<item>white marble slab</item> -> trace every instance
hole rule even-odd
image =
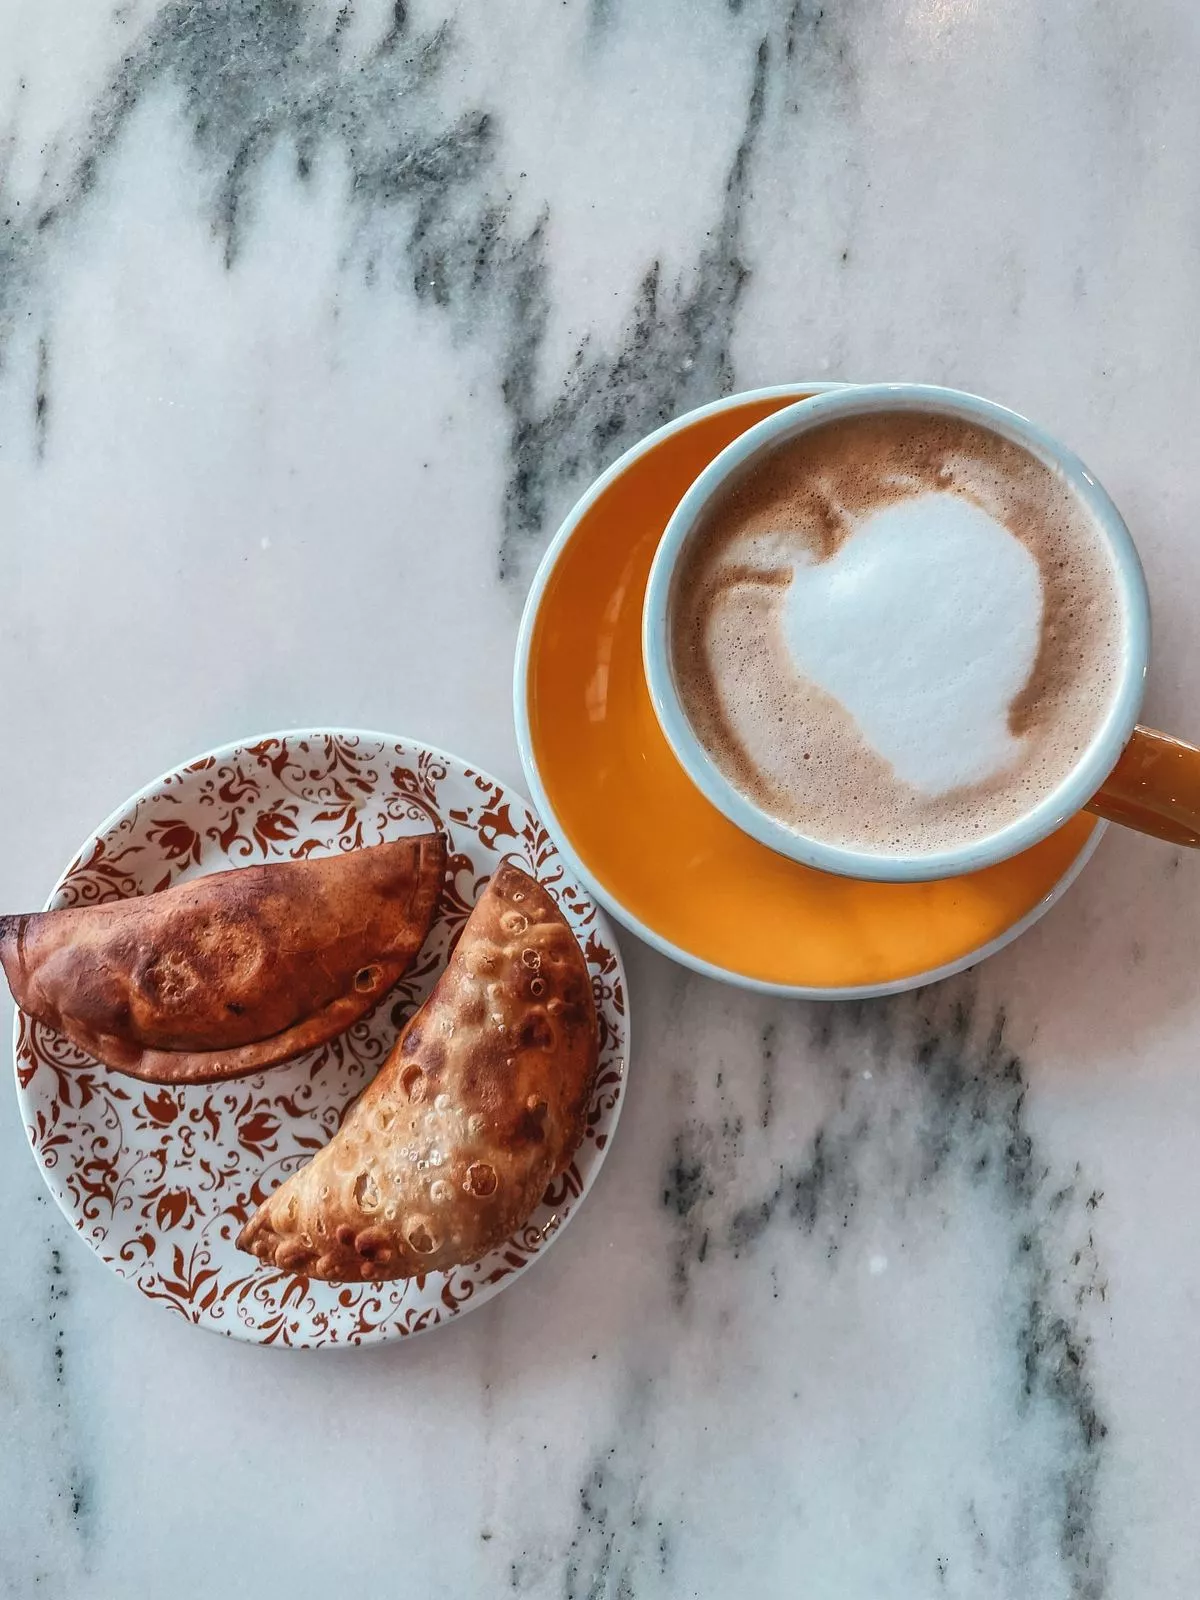
[[[146,779],[186,755],[252,730],[329,721],[425,735],[517,780],[507,673],[525,584],[557,520],[589,477],[655,422],[727,389],[801,377],[920,378],[975,388],[1035,415],[1077,447],[1124,506],[1144,551],[1158,623],[1150,717],[1184,734],[1200,732],[1200,482],[1196,473],[1200,14],[1189,0],[693,0],[490,0],[490,4],[2,0],[0,21],[0,900],[33,907],[86,830]],[[1200,1400],[1196,1366],[1200,864],[1147,841],[1110,836],[1079,886],[1040,927],[980,971],[915,999],[851,1009],[780,1004],[718,989],[627,943],[637,1048],[619,1140],[572,1234],[510,1294],[434,1338],[339,1359],[245,1349],[192,1332],[121,1285],[69,1234],[28,1157],[11,1094],[0,1096],[0,1192],[10,1240],[0,1275],[0,1587],[16,1597],[307,1596],[759,1597],[1182,1600],[1196,1591]]]

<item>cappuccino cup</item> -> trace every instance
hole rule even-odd
[[[666,528],[652,565],[643,614],[643,656],[651,699],[667,740],[694,784],[739,828],[775,850],[815,868],[857,878],[900,881],[945,878],[979,869],[1028,849],[1083,808],[1182,844],[1200,841],[1200,751],[1137,724],[1148,662],[1151,620],[1144,576],[1131,535],[1114,503],[1081,461],[1027,419],[981,398],[927,385],[868,385],[827,392],[779,411],[734,440],[691,485]]]

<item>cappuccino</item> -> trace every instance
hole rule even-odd
[[[853,850],[917,855],[949,850],[991,835],[1029,812],[1069,776],[1105,721],[1121,679],[1123,623],[1120,587],[1107,540],[1067,481],[1025,449],[971,422],[930,413],[899,410],[828,421],[754,459],[717,497],[679,555],[669,608],[671,666],[680,701],[697,738],[730,783],[761,810],[804,835]]]

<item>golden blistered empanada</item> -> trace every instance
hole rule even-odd
[[[165,1083],[205,1082],[244,1075],[290,1059],[340,1033],[365,1014],[398,979],[422,946],[440,897],[447,849],[440,834],[430,833],[328,857],[236,869],[198,878],[149,895],[92,906],[0,918],[0,956],[14,997],[23,1012],[57,1029],[99,1061],[138,1078]]]
[[[332,1281],[405,1277],[473,1261],[510,1236],[535,1210],[551,1178],[566,1168],[582,1137],[598,1056],[598,1020],[586,960],[550,893],[519,868],[506,864],[496,871],[467,923],[448,967],[425,1004],[409,1022],[376,1078],[355,1103],[334,1140],[268,1198],[240,1233],[239,1246],[277,1267]]]

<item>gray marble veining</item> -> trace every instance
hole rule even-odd
[[[136,0],[91,9],[12,0],[0,10],[0,676],[4,907],[34,906],[85,831],[157,770],[248,730],[324,721],[422,734],[518,780],[507,677],[525,583],[560,517],[595,473],[658,422],[724,391],[799,378],[917,377],[979,389],[1036,416],[1081,450],[1129,514],[1157,604],[1151,719],[1195,735],[1198,486],[1192,467],[1200,186],[1195,171],[1200,14],[1185,0],[1129,8],[1094,0],[697,0],[493,0],[493,4]],[[1067,900],[1017,945],[974,973],[915,997],[857,1007],[789,1004],[719,989],[628,942],[636,1051],[619,1139],[570,1235],[510,1293],[436,1337],[333,1361],[204,1340],[119,1284],[70,1236],[29,1160],[11,1096],[0,1099],[0,1192],[10,1224],[0,1300],[0,1586],[17,1596],[385,1593],[613,1600],[736,1595],[1181,1600],[1194,1589],[1200,1388],[1187,1353],[1200,1284],[1191,1237],[1199,1198],[1195,863],[1151,842],[1111,837]]]

